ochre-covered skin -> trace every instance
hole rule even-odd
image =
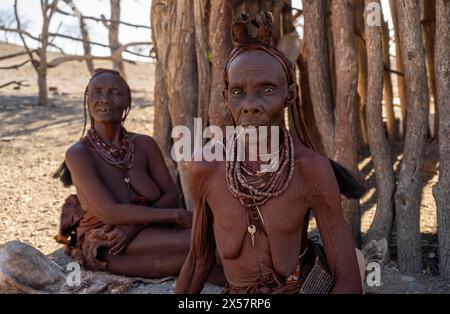
[[[308,212],[312,209],[320,231],[328,264],[334,281],[332,293],[362,293],[360,274],[351,233],[342,213],[340,191],[333,171],[328,159],[303,144],[298,138],[294,137],[295,157],[294,175],[287,190],[279,196],[271,199],[260,208],[265,224],[267,236],[260,230],[255,233],[255,247],[251,243],[251,239],[247,231],[247,211],[238,200],[229,193],[226,180],[225,161],[192,161],[189,170],[190,189],[194,206],[194,213],[190,251],[179,276],[175,292],[180,293],[199,293],[210,271],[215,263],[215,252],[217,248],[228,284],[237,291],[253,285],[269,274],[275,274],[279,278],[286,278],[295,270],[300,253],[304,250],[307,244]],[[279,125],[283,124],[284,108],[294,102],[298,89],[296,85],[288,86],[286,75],[279,61],[269,54],[261,50],[256,49],[246,51],[234,58],[228,69],[229,85],[224,94],[234,121],[238,125]]]
[[[85,212],[78,231],[106,225],[111,225],[106,244],[100,252],[98,258],[108,263],[106,269],[113,273],[150,278],[177,275],[189,250],[191,219],[191,213],[177,207],[177,194],[175,186],[171,179],[161,153],[155,141],[149,136],[129,133],[129,139],[134,141],[134,166],[127,170],[121,169],[106,162],[85,138],[75,144],[67,151],[65,161],[71,173],[73,182],[76,188],[78,198]],[[126,85],[117,74],[106,72],[98,75],[90,82],[88,89],[88,110],[95,129],[104,142],[117,147],[120,145],[120,134],[122,116],[130,101]],[[138,196],[144,197],[151,206],[135,205]],[[124,179],[125,175],[130,178],[131,189],[128,189]],[[102,112],[105,107],[111,110]],[[89,246],[95,247],[95,244],[89,243]]]

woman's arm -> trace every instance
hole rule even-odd
[[[129,224],[175,223],[183,225],[190,225],[190,219],[184,209],[176,208],[168,208],[162,209],[136,205],[128,204],[120,204],[116,202],[114,198],[101,181],[97,173],[87,148],[78,142],[67,151],[65,161],[71,173],[73,181],[78,193],[82,194],[83,205],[95,215],[99,219],[105,223],[110,225]]]
[[[206,191],[208,186],[207,182],[206,163],[198,162],[191,162],[189,169],[189,186],[194,208],[194,215],[191,236],[191,244],[189,253],[183,265],[176,283],[175,292],[179,294],[183,293],[196,294],[200,293],[206,281],[208,276],[216,261],[215,246],[216,248],[213,227],[213,214],[206,201]]]
[[[333,278],[334,284],[331,293],[362,293],[362,288],[359,268],[355,252],[355,246],[349,225],[346,222],[342,212],[340,191],[335,176],[328,159],[322,156],[312,158],[310,167],[308,171],[311,171],[310,189],[308,191],[308,202],[313,211],[323,243],[326,257]]]

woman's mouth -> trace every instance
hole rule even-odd
[[[110,108],[99,108],[95,110],[98,112],[110,112],[113,110]]]
[[[253,127],[268,126],[264,123],[256,122],[246,122],[244,123],[240,123],[240,126],[245,127],[243,128]]]

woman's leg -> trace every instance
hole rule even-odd
[[[127,276],[133,276],[147,278],[158,278],[168,276],[176,276],[180,271],[186,257],[189,251],[191,229],[176,229],[160,226],[151,226],[141,231],[130,243],[125,251],[118,255],[103,254],[102,258],[108,262],[107,270],[110,272]]]

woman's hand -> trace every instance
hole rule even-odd
[[[177,220],[174,222],[178,225],[184,229],[188,229],[192,227],[192,212],[188,211],[184,209],[180,208],[179,211]]]
[[[108,246],[110,249],[108,253],[114,255],[119,254],[125,250],[128,245],[134,238],[144,227],[143,225],[115,225],[113,229],[106,234],[109,244]]]

